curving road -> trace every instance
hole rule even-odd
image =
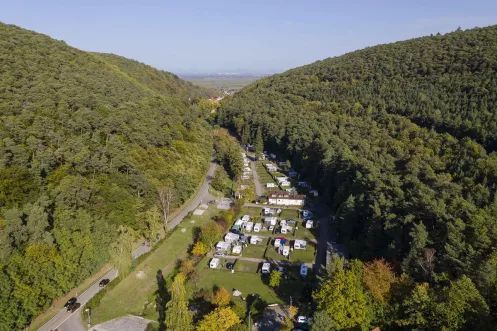
[[[81,307],[73,313],[69,313],[64,309],[63,309],[51,319],[41,327],[37,331],[76,331],[85,329],[82,325],[79,319],[80,311],[89,300],[102,289],[99,285],[99,282],[103,279],[107,278],[111,280],[117,277],[117,270],[113,269],[103,277],[96,281],[93,285],[80,295],[77,297],[77,301],[81,303]],[[172,229],[178,225],[189,212],[195,210],[202,201],[203,200],[211,199],[208,189],[212,180],[216,166],[215,160],[211,160],[207,175],[200,189],[197,194],[188,205],[179,212],[168,224],[168,229]],[[146,253],[150,250],[150,246],[142,245],[132,253],[134,259]]]

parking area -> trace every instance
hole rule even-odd
[[[227,210],[229,210],[232,206],[235,203],[230,199],[228,198],[224,198],[220,200],[217,206],[218,209]]]

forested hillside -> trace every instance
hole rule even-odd
[[[257,130],[262,129],[265,146],[286,153],[294,165],[321,193],[325,200],[336,212],[339,240],[349,247],[352,257],[365,261],[385,257],[397,275],[407,273],[393,285],[400,286],[380,299],[361,287],[362,267],[359,263],[343,264],[332,272],[315,297],[332,326],[337,330],[378,326],[388,330],[456,330],[493,329],[497,322],[497,156],[494,151],[497,134],[497,25],[487,28],[462,31],[373,47],[322,61],[257,81],[223,103],[218,116],[219,123],[232,127],[239,135],[250,130],[253,143]],[[364,290],[363,306],[330,306],[345,296],[353,302],[356,294]]]
[[[212,150],[212,139],[203,117],[191,102],[206,95],[205,91],[179,79],[173,75],[115,55],[87,53],[68,46],[63,42],[13,26],[0,23],[0,330],[18,330],[29,324],[32,317],[46,309],[53,299],[67,292],[109,261],[109,249],[118,238],[119,231],[147,237],[154,231],[158,188],[173,190],[176,206],[185,201],[193,192],[205,173]]]

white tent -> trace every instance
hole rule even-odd
[[[224,238],[226,242],[230,242],[229,243],[239,240],[240,236],[237,234],[233,233],[229,232],[231,233],[227,233]]]
[[[234,254],[241,254],[242,250],[242,246],[240,245],[235,245],[234,247],[233,245],[232,252]]]
[[[257,244],[262,241],[262,238],[261,238],[257,236],[251,236],[250,239],[250,244]]]
[[[304,240],[302,240],[296,239],[294,242],[294,249],[305,249],[307,244],[308,243]]]
[[[217,267],[219,264],[220,260],[218,258],[214,258],[210,261],[209,266],[211,268],[217,268]]]
[[[219,242],[215,246],[217,250],[220,250],[225,251],[229,249],[231,245],[230,243],[223,241]]]
[[[234,289],[232,293],[233,296],[236,297],[240,296],[242,293],[243,292],[238,291],[240,290]]]

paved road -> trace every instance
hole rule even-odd
[[[79,296],[77,301],[81,303],[81,306],[78,310],[71,314],[64,309],[63,309],[37,331],[52,331],[50,330],[64,331],[81,330],[82,325],[79,319],[80,311],[89,300],[102,289],[98,285],[101,280],[107,278],[111,280],[117,277],[117,271],[114,269],[108,273],[97,281],[89,288]],[[189,212],[194,210],[200,203],[203,198],[205,201],[212,198],[208,192],[208,189],[215,171],[216,163],[212,160],[207,175],[196,197],[175,217],[168,223],[168,228],[171,229],[178,225],[187,214]],[[133,258],[136,258],[144,254],[150,250],[146,245],[141,246],[133,252]]]
[[[259,196],[263,195],[263,188],[258,174],[256,170],[256,163],[255,161],[251,161],[251,167],[253,172],[253,176],[255,187],[255,191],[257,196]]]
[[[178,225],[189,212],[195,210],[201,202],[206,204],[209,200],[214,199],[208,192],[208,187],[209,189],[216,167],[216,162],[212,161],[208,170],[207,175],[198,193],[195,197],[176,217],[169,221],[168,225],[168,229],[171,229]]]

